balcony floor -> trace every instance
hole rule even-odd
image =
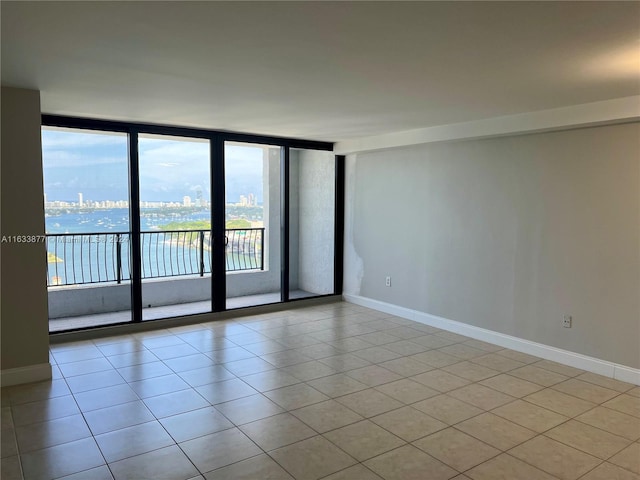
[[[131,314],[130,310],[79,316],[49,319],[49,332],[57,332],[127,322],[131,320]],[[211,301],[206,301],[195,302],[147,308],[143,308],[143,321],[205,313],[211,311]],[[229,298],[227,300],[227,309],[232,309],[277,303],[280,301],[280,292],[272,292],[263,294],[251,295]],[[290,299],[304,298],[317,296],[316,294],[301,290],[290,291]]]

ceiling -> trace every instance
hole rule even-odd
[[[176,125],[330,141],[335,141],[605,100],[640,94],[640,2],[49,2],[1,2],[2,85],[40,90],[43,113]]]

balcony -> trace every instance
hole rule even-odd
[[[131,279],[131,257],[129,248],[130,232],[108,233],[48,234],[46,240],[48,259],[47,287],[109,283],[120,284]],[[168,231],[141,232],[142,280],[190,275],[204,276],[211,273],[211,238],[209,230],[170,230]],[[225,231],[226,272],[232,272],[264,270],[264,228],[250,228],[248,229],[229,229]]]
[[[50,330],[54,331],[120,322],[130,320],[130,285],[131,277],[130,232],[53,234],[46,236],[47,250]],[[210,309],[211,281],[211,236],[208,230],[142,231],[141,236],[141,260],[144,320],[203,312]],[[226,229],[225,240],[228,308],[279,302],[279,271],[269,271],[265,259],[265,228],[260,228]],[[302,291],[292,291],[292,298],[312,295]]]

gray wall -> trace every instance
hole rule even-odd
[[[1,172],[1,235],[44,235],[44,212],[40,122],[40,99],[38,91],[2,87],[1,117],[2,129],[1,153],[2,157]],[[1,358],[2,370],[48,363],[48,330],[46,276],[46,252],[44,243],[2,243],[1,248]]]
[[[640,368],[640,128],[639,123],[540,134],[435,144],[354,155],[347,158],[345,257],[345,293],[359,295],[637,368]],[[563,314],[573,315],[574,327],[567,330],[560,325]],[[385,287],[385,275],[392,275],[392,287]]]

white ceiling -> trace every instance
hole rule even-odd
[[[198,127],[333,141],[580,104],[640,94],[640,2],[160,2],[0,2],[2,20],[2,85],[41,90],[42,111],[46,113]]]

